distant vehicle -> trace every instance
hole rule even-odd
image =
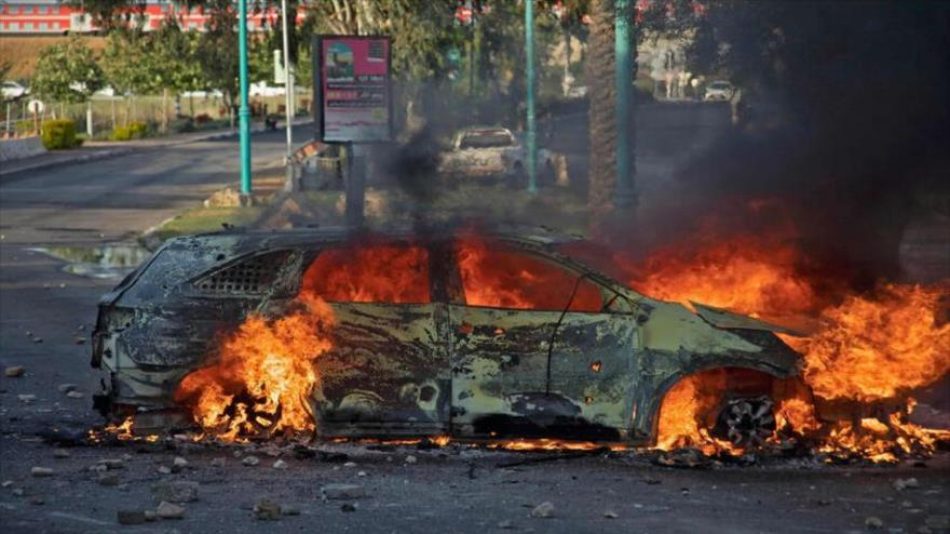
[[[180,94],[181,97],[190,98],[207,98],[211,97],[216,98],[223,98],[223,94],[222,91],[214,89],[216,90],[204,91],[206,90],[191,91],[187,91]]]
[[[520,185],[526,182],[526,150],[522,143],[509,129],[500,127],[472,127],[461,130],[455,135],[450,149],[441,154],[438,167],[440,174],[455,177],[505,178],[510,185]],[[553,177],[554,165],[554,154],[546,149],[539,149],[537,155],[539,173],[547,177]]]
[[[714,81],[707,85],[705,89],[704,98],[705,101],[722,101],[731,99],[735,92],[735,87],[730,82],[720,80],[718,81]]]
[[[2,96],[4,100],[13,100],[21,97],[29,93],[28,89],[22,85],[14,81],[4,81],[2,84]]]
[[[268,86],[265,82],[251,83],[249,89],[249,95],[252,96],[264,97],[277,96],[282,96],[286,93],[283,87],[278,87]]]

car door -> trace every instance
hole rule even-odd
[[[515,245],[473,238],[459,238],[455,247],[457,291],[449,308],[452,376],[452,429],[459,436],[476,438],[535,437],[618,440],[626,438],[629,427],[634,381],[632,375],[636,330],[635,316],[623,309],[623,303],[583,272],[558,261],[558,257]]]
[[[370,242],[329,248],[319,251],[304,271],[299,291],[322,297],[334,311],[333,348],[316,361],[319,384],[313,395],[320,436],[366,436],[439,435],[447,433],[450,379],[446,340],[446,303],[433,301],[433,281],[429,249],[426,245],[408,242]]]

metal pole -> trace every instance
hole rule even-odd
[[[534,0],[525,0],[525,43],[526,67],[526,158],[528,177],[528,192],[533,194],[537,192],[537,152],[535,114],[535,87],[536,83],[534,37]]]
[[[288,25],[287,16],[287,0],[282,0],[283,49],[284,76],[285,94],[286,136],[286,163],[288,171],[288,178],[292,180],[292,126],[294,113],[291,90],[291,80]]]
[[[615,72],[616,94],[616,125],[617,129],[616,162],[617,179],[614,202],[615,206],[622,208],[631,206],[635,203],[633,149],[633,137],[632,96],[633,66],[631,44],[632,0],[615,0],[615,54],[616,68]]]
[[[240,87],[239,130],[240,150],[241,194],[245,202],[249,202],[252,191],[250,134],[250,119],[248,77],[247,18],[247,0],[238,0],[239,8],[239,83]]]

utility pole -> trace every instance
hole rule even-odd
[[[292,160],[293,154],[293,136],[292,131],[294,112],[294,96],[293,92],[290,56],[289,37],[289,29],[287,15],[287,0],[282,0],[283,51],[285,98],[286,134],[286,154],[285,158],[286,172],[286,177],[285,190],[292,191],[295,189],[294,168]]]
[[[526,65],[526,159],[528,178],[528,192],[534,195],[537,191],[537,146],[535,112],[535,87],[536,83],[534,37],[534,0],[525,0],[525,43]]]
[[[247,14],[247,0],[238,0],[239,8],[239,89],[240,97],[239,120],[240,161],[241,193],[242,201],[250,205],[252,190],[251,163],[249,94],[248,79]]]
[[[616,150],[616,186],[614,203],[617,208],[627,208],[636,205],[636,194],[634,184],[635,167],[634,156],[635,137],[632,102],[633,61],[631,46],[632,38],[631,23],[633,19],[632,0],[614,0],[615,12],[615,54],[616,116],[617,139]]]

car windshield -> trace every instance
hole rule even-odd
[[[470,148],[483,148],[506,147],[513,145],[513,140],[511,135],[507,132],[494,130],[496,131],[465,132],[458,146],[463,149]]]

